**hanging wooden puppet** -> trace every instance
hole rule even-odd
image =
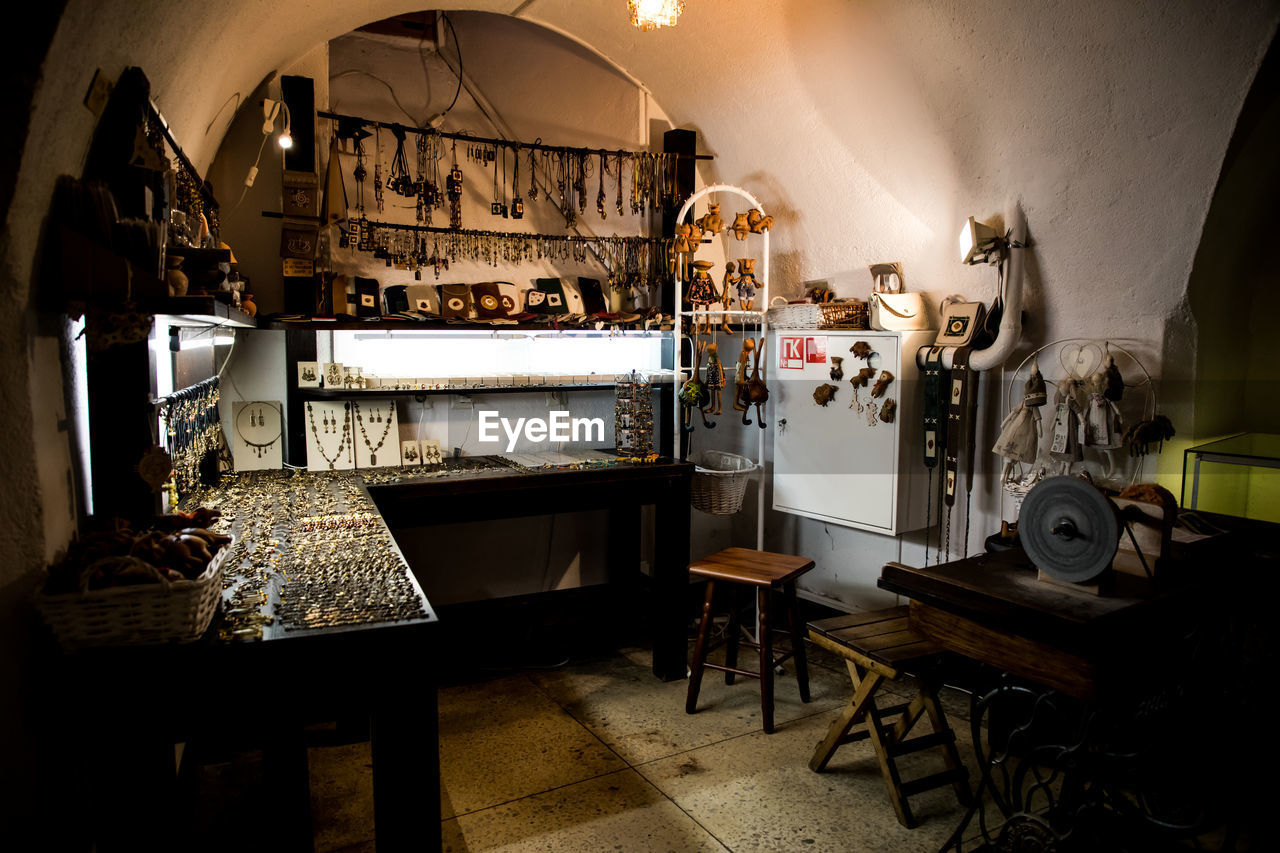
[[[747,258],[740,258],[737,265],[739,275],[735,281],[738,300],[743,310],[748,311],[752,310],[758,285],[754,271],[755,259]]]
[[[683,429],[687,432],[693,432],[692,412],[695,408],[699,410],[704,427],[709,429],[714,427],[716,423],[707,421],[705,410],[711,398],[710,394],[702,380],[701,371],[701,365],[702,355],[706,346],[705,342],[698,342],[695,348],[695,362],[690,377],[684,384],[679,392],[678,399],[684,407]]]
[[[1059,463],[1059,474],[1068,475],[1072,466],[1083,459],[1079,436],[1081,422],[1080,418],[1083,407],[1077,398],[1076,382],[1068,375],[1058,383],[1055,394],[1055,414],[1050,452],[1051,457]]]
[[[704,384],[710,398],[708,408],[713,415],[722,415],[722,394],[726,381],[722,363],[719,357],[717,344],[713,342],[707,345],[706,349],[707,357],[707,364]]]
[[[741,401],[743,396],[741,389],[748,383],[748,367],[752,353],[755,348],[755,340],[748,337],[743,340],[742,348],[736,364],[735,381],[735,393],[732,403],[733,409],[745,413],[749,407]]]
[[[688,285],[686,300],[693,310],[693,323],[695,335],[709,333],[711,324],[709,310],[718,298],[714,282],[708,271],[713,265],[712,261],[701,260],[693,262],[694,271]],[[697,312],[700,307],[704,311],[700,321]]]
[[[1047,401],[1046,385],[1037,365],[1033,362],[1030,376],[1025,385],[1023,401],[1003,420],[1000,433],[992,451],[1006,459],[1002,474],[1002,483],[1015,483],[1019,478],[1015,473],[1015,466],[1019,463],[1033,464],[1038,456],[1039,440],[1042,430],[1041,409]]]
[[[767,426],[763,418],[763,408],[769,397],[769,391],[760,373],[760,360],[765,347],[766,340],[762,338],[756,343],[752,374],[745,384],[739,384],[736,389],[737,396],[743,413],[742,420],[743,425],[751,425],[752,421],[747,418],[747,408],[753,404],[756,408],[756,416],[759,427],[763,430]]]

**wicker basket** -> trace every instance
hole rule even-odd
[[[789,304],[782,301],[782,297],[776,297],[766,313],[767,322],[770,326],[787,329],[814,329],[818,328],[822,318],[822,306],[812,303],[801,303]]]
[[[172,641],[183,643],[197,640],[208,628],[221,598],[223,565],[232,547],[230,542],[216,553],[206,569],[196,579],[171,582],[167,581],[53,595],[37,593],[36,604],[45,622],[49,625],[62,648],[67,651],[96,646],[157,644]]]
[[[700,511],[715,515],[734,514],[741,509],[747,483],[756,466],[752,460],[736,454],[715,450],[704,450],[694,459],[696,466],[691,483],[691,505]]]
[[[822,304],[818,306],[821,312],[820,328],[865,330],[869,328],[867,302],[860,300],[853,299],[845,301],[836,301]]]

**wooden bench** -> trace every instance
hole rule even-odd
[[[741,548],[729,548],[690,564],[689,573],[708,579],[702,615],[690,669],[690,680],[686,703],[686,713],[695,713],[704,667],[726,672],[726,684],[733,684],[736,675],[760,679],[763,731],[771,734],[774,729],[773,706],[773,676],[775,667],[793,656],[802,701],[808,703],[810,698],[803,632],[799,621],[795,589],[796,578],[814,567],[815,563],[807,558]],[[744,586],[756,588],[757,642],[742,640],[738,601],[730,601],[729,620],[723,639],[713,643],[708,641],[715,595],[719,584],[730,584],[731,600],[736,589]],[[771,634],[774,629],[771,601],[775,594],[781,595],[792,642],[792,650],[778,657],[774,657]],[[737,668],[737,652],[739,644],[759,649],[759,672]],[[707,663],[707,653],[721,644],[727,645],[724,665]]]
[[[955,738],[937,698],[937,669],[944,652],[925,636],[909,628],[906,605],[890,609],[846,615],[811,622],[808,626],[810,641],[844,658],[854,687],[854,696],[815,750],[808,766],[816,772],[822,772],[840,745],[869,738],[899,822],[910,829],[916,824],[907,797],[951,783],[962,805],[971,802],[966,769],[958,757]],[[900,756],[933,747],[941,747],[946,770],[917,779],[903,782],[895,760]],[[879,709],[874,699],[886,680],[895,680],[904,672],[916,676],[920,685],[916,697],[909,702]],[[907,737],[920,718],[927,714],[933,732],[911,738]],[[851,731],[861,723],[861,730]]]

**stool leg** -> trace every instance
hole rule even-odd
[[[695,713],[704,667],[709,629],[712,619],[712,610],[715,587],[714,581],[708,580],[702,613],[690,669],[690,676],[686,704],[686,712],[690,714]]]
[[[763,731],[771,734],[774,730],[774,670],[773,653],[771,640],[770,595],[770,588],[761,588],[758,592],[758,617],[757,626],[759,650]]]
[[[967,806],[971,803],[971,792],[968,782],[968,772],[959,756],[953,735],[943,745],[943,756],[946,767],[957,775],[953,782],[953,787],[960,803]],[[922,678],[921,695],[926,713],[935,732],[952,732],[939,703],[937,696],[937,685],[932,679]]]
[[[802,702],[808,703],[811,698],[810,694],[805,643],[805,636],[800,624],[795,582],[790,582],[784,585],[784,595],[789,616],[790,630],[797,679]]]
[[[731,583],[728,587],[729,607],[725,638],[726,643],[725,662],[726,667],[734,668],[738,667],[738,654],[741,626],[741,598],[739,594],[738,585]],[[725,671],[725,685],[734,685],[736,676],[735,672]]]
[[[865,706],[869,701],[873,702],[875,692],[882,679],[881,675],[873,671],[866,673],[865,677],[860,676],[857,666],[851,661],[846,660],[846,665],[855,688],[854,696],[841,714],[833,723],[823,741],[818,744],[809,763],[810,769],[818,773],[824,770],[837,748],[844,742],[847,735],[852,728],[865,718]]]
[[[893,758],[889,755],[882,730],[881,717],[873,698],[867,703],[866,724],[868,735],[880,764],[882,775],[888,789],[889,798],[900,823],[908,829],[914,828],[915,821],[906,797],[902,790],[902,780]]]

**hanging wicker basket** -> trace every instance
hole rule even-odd
[[[696,466],[691,483],[691,505],[696,509],[712,515],[727,515],[736,513],[741,509],[747,483],[757,464],[746,457],[718,450],[703,450],[693,460]]]

